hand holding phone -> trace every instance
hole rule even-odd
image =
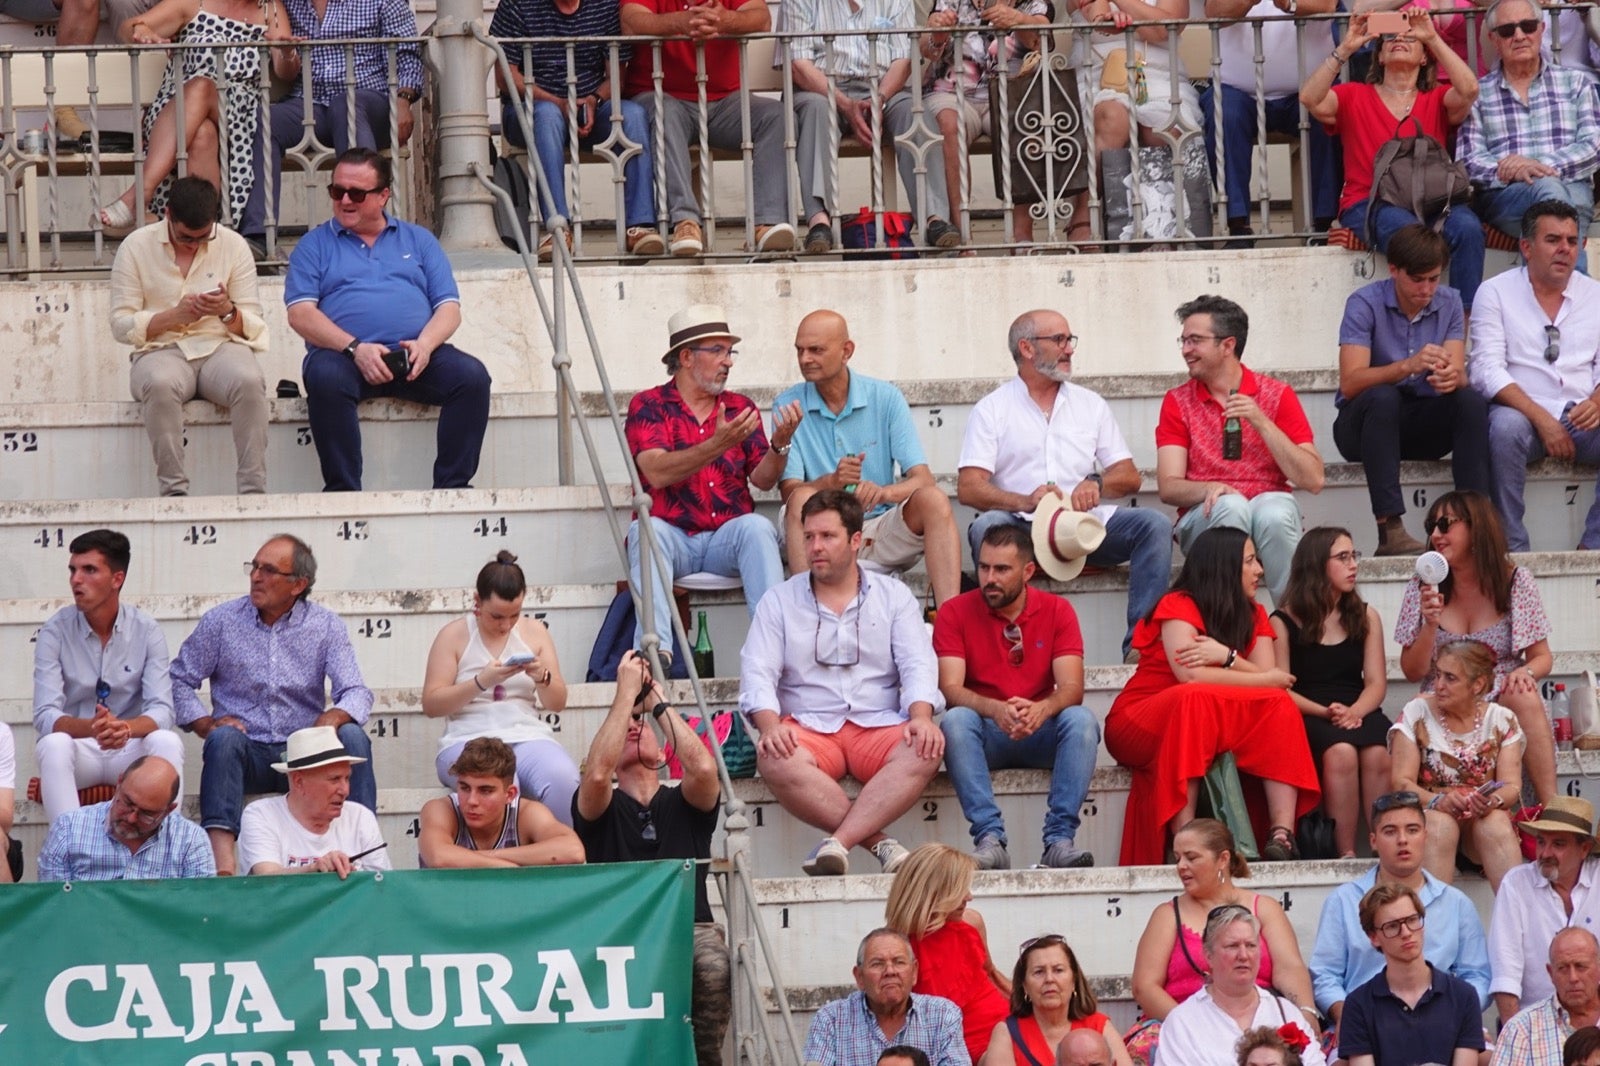
[[[396,381],[405,380],[410,371],[410,362],[409,353],[403,348],[397,347],[385,351],[382,357],[384,364]]]
[[[1368,14],[1367,26],[1368,32],[1374,36],[1389,35],[1402,35],[1410,32],[1410,22],[1403,11],[1375,11]]]
[[[535,656],[531,653],[515,653],[504,658],[501,664],[505,666],[524,666],[530,664],[535,660]]]
[[[1492,795],[1504,786],[1505,782],[1498,780],[1492,780],[1482,784],[1475,789],[1477,794],[1486,798]]]

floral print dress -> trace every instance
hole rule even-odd
[[[1525,738],[1514,714],[1504,706],[1491,702],[1486,704],[1481,718],[1465,733],[1455,733],[1430,705],[1430,700],[1420,697],[1409,702],[1389,732],[1406,736],[1416,744],[1422,756],[1417,784],[1431,792],[1441,792],[1457,786],[1477,787],[1495,779],[1500,752],[1507,745],[1524,746]]]

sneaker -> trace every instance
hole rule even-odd
[[[791,251],[795,245],[796,234],[793,226],[787,223],[756,226],[754,233],[755,241],[753,251],[758,252],[776,252]]]
[[[74,107],[69,105],[59,105],[54,110],[54,129],[57,137],[76,140],[89,131],[87,125],[82,119]]]
[[[809,876],[842,876],[848,871],[849,852],[832,836],[823,838],[802,863],[802,870]]]
[[[683,219],[674,226],[668,246],[672,255],[678,257],[687,257],[698,256],[704,251],[703,234],[700,224],[692,219]]]
[[[1004,842],[999,836],[987,835],[979,839],[972,853],[979,870],[1007,870],[1011,868],[1011,862]]]
[[[627,228],[625,235],[626,247],[630,254],[641,256],[661,255],[665,250],[665,243],[654,227],[642,226],[632,226]]]
[[[832,251],[834,246],[832,229],[828,223],[817,223],[809,228],[805,238],[804,247],[805,253],[811,255],[821,255]]]
[[[909,857],[910,851],[893,838],[886,837],[871,849],[874,855],[880,863],[882,872],[886,874],[893,874]]]
[[[958,227],[938,217],[930,217],[924,225],[924,241],[929,248],[951,249],[957,247],[961,241],[961,234]]]
[[[1093,867],[1094,861],[1092,853],[1075,847],[1073,839],[1062,839],[1047,846],[1041,859],[1041,865],[1048,868],[1072,868]]]

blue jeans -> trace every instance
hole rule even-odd
[[[1571,204],[1580,214],[1580,242],[1586,234],[1594,206],[1594,189],[1592,177],[1567,183],[1558,177],[1539,178],[1533,182],[1516,182],[1508,186],[1485,188],[1478,192],[1477,203],[1485,221],[1509,237],[1520,238],[1523,214],[1536,202],[1551,199]],[[1581,254],[1576,259],[1576,268],[1586,273],[1587,257]]]
[[[991,770],[1013,768],[1050,769],[1051,778],[1043,837],[1044,848],[1061,840],[1074,841],[1080,824],[1080,812],[1095,768],[1100,732],[1095,716],[1083,706],[1070,706],[1046,721],[1030,737],[1012,741],[994,722],[965,707],[950,708],[941,718],[941,728],[946,739],[945,765],[975,843],[988,835],[1006,841],[1003,819],[994,797]]]
[[[1469,311],[1483,276],[1485,247],[1481,220],[1465,205],[1456,205],[1445,214],[1442,233],[1450,250],[1449,274],[1450,284],[1459,291],[1465,309]],[[1403,227],[1418,222],[1418,218],[1406,209],[1381,201],[1375,203],[1376,213],[1373,219],[1373,245],[1381,252],[1385,252],[1392,236]],[[1368,209],[1367,201],[1362,201],[1348,208],[1340,217],[1342,224],[1365,240]]]
[[[433,488],[468,488],[477,469],[489,413],[491,376],[479,360],[446,343],[434,350],[430,362],[414,382],[393,381],[379,385],[368,384],[350,358],[334,350],[311,347],[302,364],[302,375],[306,390],[309,423],[327,491],[360,491],[363,469],[358,404],[364,400],[379,397],[393,397],[440,408],[437,432],[437,453],[433,471]]]
[[[1512,408],[1496,403],[1489,406],[1489,436],[1494,502],[1500,512],[1509,547],[1513,552],[1530,550],[1529,537],[1524,522],[1525,507],[1524,494],[1528,464],[1544,457],[1547,453],[1535,429],[1526,417]],[[1573,439],[1577,462],[1591,465],[1600,463],[1600,430],[1575,431],[1563,413],[1562,423]],[[1595,500],[1587,512],[1584,531],[1578,546],[1581,550],[1600,548],[1600,479],[1597,479]]]
[[[1099,548],[1086,559],[1089,565],[1107,568],[1129,563],[1129,581],[1127,605],[1127,629],[1122,641],[1122,653],[1127,656],[1134,626],[1147,615],[1167,589],[1171,576],[1173,530],[1171,520],[1154,509],[1118,506],[1107,523],[1106,537]],[[975,566],[983,536],[997,525],[1010,524],[1026,528],[1031,523],[1009,511],[995,510],[980,513],[968,528],[968,540]]]
[[[623,168],[626,226],[654,226],[652,183],[653,170],[647,113],[643,107],[631,101],[621,101],[622,136],[640,148],[626,160]],[[566,114],[556,103],[541,100],[534,102],[532,120],[536,154],[550,188],[552,202],[544,205],[543,216],[547,220],[555,215],[568,216],[568,204],[565,192],[565,164],[569,142]],[[580,148],[587,149],[610,138],[612,133],[612,100],[601,100],[589,134],[579,138]],[[522,128],[512,104],[506,102],[502,109],[502,127],[509,142],[525,149]],[[619,143],[613,149],[619,156],[623,148]]]
[[[766,518],[753,513],[740,516],[712,531],[689,533],[658,518],[651,518],[653,530],[665,562],[665,571],[658,567],[653,577],[652,592],[656,631],[665,650],[672,647],[671,613],[674,607],[671,591],[674,575],[705,572],[727,576],[738,575],[743,579],[747,608],[752,617],[765,591],[784,580],[776,529]],[[636,521],[629,527],[628,548],[630,581],[637,587],[641,579],[640,540]],[[642,622],[635,628],[635,647],[642,647],[643,629]]]
[[[223,828],[237,837],[246,793],[287,792],[288,776],[273,769],[271,765],[284,759],[284,743],[256,741],[232,725],[221,725],[213,728],[203,741],[203,765],[200,789],[201,826],[206,829]],[[363,726],[348,722],[337,729],[339,740],[349,753],[365,758],[365,762],[352,764],[349,799],[377,813],[376,790],[370,742]]]
[[[1180,548],[1187,554],[1199,534],[1212,527],[1234,528],[1246,532],[1254,542],[1258,558],[1264,568],[1264,579],[1275,604],[1281,603],[1289,573],[1291,558],[1302,533],[1302,519],[1294,494],[1285,492],[1267,492],[1248,499],[1235,493],[1219,497],[1213,505],[1210,516],[1205,515],[1202,505],[1193,506],[1177,523],[1175,529]]]
[[[1222,85],[1223,142],[1228,221],[1235,223],[1248,220],[1251,213],[1250,186],[1254,169],[1251,165],[1252,151],[1258,138],[1256,101],[1253,92]],[[1340,189],[1339,162],[1332,139],[1315,120],[1310,120],[1307,136],[1313,219],[1321,223],[1337,216]],[[1266,99],[1265,108],[1267,130],[1298,138],[1300,115],[1299,97],[1292,95]],[[1213,91],[1208,87],[1201,95],[1205,142],[1215,175],[1217,152]]]
[[[304,131],[305,102],[297,96],[270,105],[265,120],[271,131],[270,159],[263,158],[260,128],[251,146],[254,176],[252,188],[241,219],[235,224],[239,232],[250,237],[261,237],[265,230],[265,170],[270,161],[273,179],[275,214],[282,189],[281,171],[284,153],[300,142]],[[336,157],[351,147],[364,147],[376,150],[389,147],[389,102],[386,93],[358,88],[355,94],[355,138],[348,137],[350,115],[343,87],[325,104],[312,104],[312,114],[316,138],[319,143],[332,149]]]

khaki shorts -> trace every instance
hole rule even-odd
[[[936,117],[940,111],[960,109],[963,115],[964,129],[969,147],[982,135],[991,134],[990,101],[987,91],[982,91],[974,95],[959,96],[949,92],[929,92],[924,99],[924,106],[928,115]]]
[[[904,519],[903,505],[895,505],[882,514],[865,522],[863,528],[863,545],[858,559],[886,569],[898,571],[908,569],[923,557],[925,539],[911,530]]]

